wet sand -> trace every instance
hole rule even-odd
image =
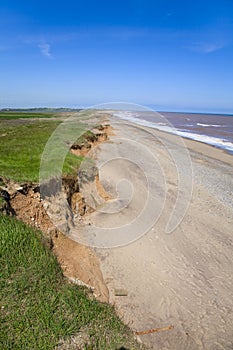
[[[109,240],[105,239],[103,245],[111,246],[111,242],[119,246],[114,248],[96,248],[96,252],[100,259],[102,272],[110,294],[110,302],[115,305],[120,316],[136,331],[142,331],[153,328],[174,325],[174,329],[158,333],[140,336],[141,341],[154,349],[189,350],[203,349],[216,350],[233,348],[233,238],[232,234],[233,220],[233,206],[232,202],[233,180],[232,176],[233,156],[213,147],[190,140],[184,140],[191,160],[193,178],[190,177],[190,165],[184,157],[177,156],[182,150],[174,136],[146,128],[136,127],[131,123],[122,121],[118,123],[113,117],[111,121],[116,136],[111,136],[110,141],[101,145],[98,154],[98,164],[105,164],[100,170],[100,179],[104,187],[114,197],[118,197],[114,203],[106,204],[107,213],[102,209],[89,216],[90,228],[100,227],[100,240],[102,228],[108,227]],[[189,191],[192,186],[190,203],[179,224],[171,234],[166,233],[167,224],[177,199],[178,187],[182,187],[179,199],[181,203],[174,216],[181,216],[185,209],[182,204],[189,200]],[[145,207],[143,203],[148,199],[148,188],[142,172],[146,169],[150,169],[150,180],[155,189],[148,213],[141,214]],[[153,206],[158,220],[149,228],[152,205]],[[116,289],[124,289],[127,293],[123,296],[116,296]],[[156,157],[157,164],[153,169],[150,152]],[[121,246],[123,236],[128,234],[128,244]],[[165,204],[159,212],[160,200]],[[134,161],[139,158],[141,169]],[[175,160],[170,155],[175,149]],[[135,147],[128,144],[133,140]],[[128,181],[119,183],[120,178]],[[112,204],[115,210],[110,213]],[[110,159],[117,159],[118,164]],[[158,177],[162,175],[164,182]],[[141,229],[142,235],[137,237]],[[119,232],[119,240],[115,239]],[[141,215],[142,220],[137,222]]]

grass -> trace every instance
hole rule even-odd
[[[8,120],[23,118],[47,118],[56,117],[59,115],[52,113],[36,113],[26,112],[28,113],[18,112],[6,111],[4,112],[0,112],[0,121],[1,119]]]
[[[131,332],[119,319],[111,306],[99,302],[90,298],[86,289],[69,283],[64,279],[56,258],[47,247],[43,245],[41,240],[42,234],[17,220],[0,214],[0,263],[2,268],[0,281],[1,317],[0,345],[1,349],[28,349],[47,350],[54,349],[61,339],[66,339],[85,329],[90,344],[82,349],[119,349],[123,346],[128,349],[138,349]]]
[[[16,181],[26,181],[39,182],[39,173],[41,158],[43,152],[46,144],[51,135],[61,123],[58,121],[49,121],[38,120],[21,124],[4,121],[0,122],[1,131],[0,132],[0,175],[10,178]],[[59,148],[63,147],[62,151],[67,153],[63,166],[63,173],[71,173],[75,171],[83,159],[82,157],[77,157],[67,151],[67,145],[65,145],[64,138],[62,140],[58,139],[57,144],[53,144],[54,149],[53,152],[56,152],[56,156],[52,154],[53,160],[49,159],[49,167],[51,168],[56,159],[56,157],[61,158],[61,153]],[[75,132],[77,133],[82,132],[82,128],[75,121],[75,126],[72,130],[67,129],[67,135],[62,131],[62,136],[67,136],[67,141],[69,141],[70,134]]]
[[[0,196],[0,210],[2,206],[2,205],[6,204],[5,203],[4,199]]]

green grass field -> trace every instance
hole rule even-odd
[[[4,112],[0,111],[0,120],[7,120],[25,118],[46,118],[57,117],[57,115],[53,113],[35,113],[29,112],[25,113],[21,112],[15,112],[9,111]]]
[[[35,121],[21,124],[4,121],[0,121],[0,175],[10,178],[16,181],[26,181],[39,182],[39,172],[41,157],[46,143],[51,135],[61,122],[55,121],[49,121],[37,120]],[[74,172],[83,158],[74,156],[70,153],[68,153],[63,166],[63,173],[69,173]]]

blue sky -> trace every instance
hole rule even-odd
[[[149,1],[145,0],[91,1],[43,1],[10,1],[0,0],[0,107],[63,106],[85,106],[101,103],[122,101],[154,106],[158,110],[210,111],[232,113],[233,109],[233,0],[198,0],[194,1],[168,0]]]

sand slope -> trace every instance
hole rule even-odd
[[[100,179],[106,190],[110,192],[112,197],[118,198],[90,215],[90,236],[98,225],[97,244],[105,227],[109,228],[103,242],[107,245],[114,241],[115,245],[120,245],[126,235],[129,242],[134,239],[141,230],[143,234],[141,238],[130,244],[121,247],[105,249],[95,249],[101,261],[101,268],[110,293],[110,300],[116,307],[123,319],[137,331],[153,328],[174,325],[174,329],[164,332],[141,336],[141,341],[155,349],[170,349],[174,350],[203,349],[215,350],[224,349],[233,349],[233,223],[232,196],[233,187],[232,170],[232,157],[217,149],[189,140],[185,143],[189,148],[193,171],[193,180],[187,164],[183,164],[181,155],[178,174],[176,166],[168,151],[164,147],[164,143],[179,153],[179,146],[173,136],[152,130],[148,133],[127,123],[115,124],[111,119],[116,132],[109,143],[103,144],[98,152],[98,163],[108,160],[100,173]],[[185,208],[185,203],[189,200],[190,182],[193,186],[190,204],[187,211],[178,227],[170,234],[165,233],[166,226],[175,204],[178,192],[179,180],[182,184],[180,204],[176,213],[178,217]],[[154,191],[141,221],[134,221],[140,216],[148,197],[148,188],[143,173],[145,169],[149,170],[150,191]],[[123,288],[128,292],[128,296],[115,296],[115,288]],[[153,164],[150,152],[144,150],[144,146],[150,149],[157,159],[157,164]],[[151,215],[159,218],[146,233],[151,221]],[[135,148],[129,146],[129,140],[136,141]],[[136,158],[140,159],[140,164],[135,164]],[[118,163],[109,160],[118,158]],[[118,184],[119,179],[125,180]]]

